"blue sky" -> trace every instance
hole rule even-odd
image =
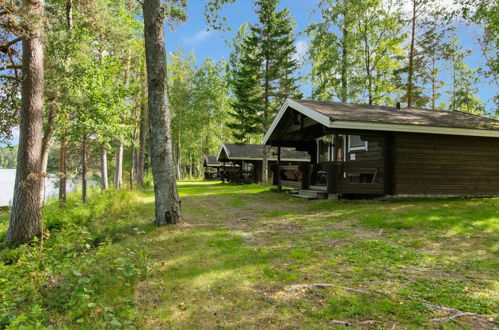
[[[235,4],[229,5],[222,11],[223,16],[227,17],[227,26],[232,28],[232,32],[222,31],[205,31],[208,27],[205,22],[204,11],[206,0],[190,0],[188,4],[188,21],[182,24],[174,31],[168,31],[166,35],[167,41],[167,49],[171,50],[181,46],[187,51],[193,49],[198,59],[202,59],[206,57],[211,57],[217,60],[223,57],[227,58],[231,50],[225,45],[225,40],[232,40],[239,26],[244,23],[249,22],[254,23],[256,19],[253,8],[253,1],[249,0],[237,0]],[[281,7],[287,6],[295,17],[297,24],[297,31],[303,31],[308,25],[312,17],[318,15],[311,15],[311,11],[315,6],[316,1],[308,0],[282,0]]]
[[[167,52],[174,51],[181,47],[187,52],[193,50],[199,63],[208,56],[216,60],[229,57],[230,51],[226,44],[226,40],[232,40],[239,26],[244,23],[254,23],[256,19],[253,8],[253,0],[237,0],[235,4],[228,5],[221,14],[227,18],[227,26],[231,27],[233,31],[209,31],[204,16],[204,8],[207,0],[188,0],[188,20],[173,31],[166,29],[165,34]],[[319,20],[321,15],[314,11],[318,0],[281,0],[281,8],[288,7],[296,21],[297,45],[300,52],[305,52],[308,44],[307,36],[303,32],[308,25]],[[473,54],[466,60],[471,67],[477,67],[483,61],[475,41],[476,34],[470,27],[461,25],[457,31],[462,44],[465,48],[474,49]],[[495,91],[490,85],[484,83],[480,87],[479,95],[482,100],[490,104]],[[301,86],[306,98],[310,93],[310,85]],[[297,75],[302,75],[308,71],[308,67],[304,67]],[[17,141],[17,131],[14,131],[14,141]],[[450,4],[454,0],[440,0]]]
[[[226,40],[232,40],[239,26],[244,23],[254,23],[256,19],[253,8],[253,0],[237,0],[235,4],[228,5],[222,12],[223,16],[227,17],[227,25],[232,28],[232,32],[222,31],[207,31],[208,26],[205,22],[204,9],[207,0],[190,0],[188,6],[188,21],[177,27],[175,31],[168,30],[166,34],[167,50],[172,51],[182,46],[186,53],[193,50],[199,62],[208,57],[215,59],[228,58],[230,51],[226,44]],[[314,11],[319,0],[281,0],[281,8],[288,7],[296,21],[297,45],[301,51],[305,51],[308,44],[307,36],[303,32],[309,24],[320,20],[320,14]],[[478,67],[482,61],[479,50],[474,39],[477,35],[470,26],[460,25],[457,32],[462,45],[466,48],[474,49],[473,55],[466,60],[471,67]],[[482,84],[479,93],[482,100],[489,104],[495,92],[492,87],[487,84]],[[310,95],[310,86],[302,86],[305,97]],[[453,0],[441,0],[447,6],[452,6]],[[301,73],[308,72],[306,66]]]

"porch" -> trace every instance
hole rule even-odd
[[[370,160],[368,161],[327,161],[316,164],[311,163],[296,165],[279,165],[274,167],[274,184],[281,188],[292,188],[300,191],[300,195],[313,197],[309,199],[323,198],[325,192],[326,197],[334,197],[340,195],[382,195],[386,194],[383,162]]]

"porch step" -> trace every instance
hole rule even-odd
[[[292,195],[296,198],[298,198],[308,200],[314,200],[318,199],[310,196],[307,196],[298,194],[296,195]]]
[[[309,200],[320,199],[326,199],[329,197],[328,196],[327,192],[314,190],[299,190],[299,194],[294,196],[300,198]]]
[[[310,185],[310,190],[317,191],[325,191],[323,192],[327,191],[327,187],[323,185]]]

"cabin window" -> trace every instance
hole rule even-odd
[[[332,157],[332,147],[333,137],[332,135],[328,135],[317,139],[318,162],[321,162],[330,161]]]
[[[336,160],[342,162],[346,160],[345,144],[346,136],[344,135],[338,135],[338,141],[335,141],[335,146],[337,146],[336,151]]]
[[[317,155],[318,162],[333,161],[336,152],[336,160],[341,162],[346,160],[346,150],[345,146],[346,136],[344,135],[338,135],[338,141],[334,141],[335,135],[327,135],[318,139],[317,140],[317,149],[318,157]]]
[[[252,172],[254,169],[254,165],[252,163],[244,162],[243,165],[243,171],[246,172]]]
[[[349,135],[348,142],[348,151],[368,150],[368,141],[364,141],[362,140],[360,135]]]

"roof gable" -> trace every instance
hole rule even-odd
[[[217,161],[217,156],[211,155],[205,155],[203,161],[203,166],[208,167],[218,167],[223,165],[221,163]]]

